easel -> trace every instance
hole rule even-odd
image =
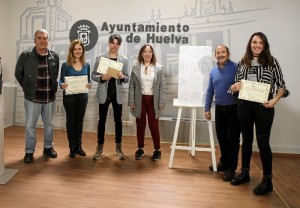
[[[174,135],[173,140],[171,147],[171,151],[169,163],[169,168],[172,168],[173,161],[176,149],[183,150],[189,150],[189,153],[193,156],[195,156],[195,151],[204,151],[211,152],[212,161],[213,169],[214,172],[217,172],[216,162],[215,149],[213,133],[212,126],[212,121],[207,121],[208,125],[209,134],[210,142],[210,148],[198,147],[195,146],[196,126],[196,108],[201,106],[193,105],[184,104],[186,105],[179,104],[177,99],[174,99],[174,106],[178,106],[179,107],[177,117]],[[180,146],[176,145],[178,136],[179,126],[180,124],[182,111],[183,107],[186,107],[191,109],[190,129],[189,138],[189,146]]]
[[[4,113],[3,108],[4,110],[3,99],[3,92],[1,96],[0,94],[0,184],[6,184],[18,171],[18,169],[5,169],[4,164]],[[8,83],[4,83],[3,86],[3,88],[8,87],[15,87],[18,85]],[[4,89],[3,90],[4,92]]]

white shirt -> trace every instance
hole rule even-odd
[[[154,67],[153,65],[148,66],[147,69],[142,63],[141,68],[141,79],[142,95],[153,95],[153,84],[155,76]]]

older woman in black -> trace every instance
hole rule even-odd
[[[242,165],[241,172],[231,181],[231,185],[236,186],[250,181],[249,171],[250,169],[250,162],[252,154],[252,147],[254,131],[254,123],[255,125],[255,129],[256,137],[263,169],[263,177],[261,183],[257,185],[253,191],[254,195],[264,195],[273,190],[272,179],[272,153],[269,142],[270,140],[270,134],[274,116],[274,107],[281,97],[286,97],[290,94],[286,88],[281,69],[278,60],[271,55],[268,41],[266,36],[260,32],[252,34],[248,43],[245,55],[239,63],[236,75],[236,83],[230,87],[231,93],[238,93],[241,86],[241,80],[247,80],[269,84],[270,84],[270,88],[268,101],[261,104],[261,103],[238,99],[238,109],[237,110],[243,137],[242,150]]]

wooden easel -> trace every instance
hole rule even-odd
[[[208,125],[209,134],[210,140],[210,148],[198,147],[195,146],[196,128],[196,108],[201,106],[193,105],[184,105],[178,104],[177,100],[175,98],[173,106],[174,105],[179,107],[177,117],[174,135],[173,140],[171,147],[171,151],[169,163],[169,168],[172,168],[175,151],[176,149],[183,150],[189,150],[189,153],[193,156],[195,156],[195,152],[198,151],[206,151],[211,152],[212,161],[213,169],[214,172],[217,172],[216,162],[215,149],[213,133],[212,126],[212,121],[207,121]],[[189,139],[189,146],[180,146],[176,145],[178,136],[179,126],[180,124],[182,111],[183,107],[190,108],[191,110],[190,128]]]

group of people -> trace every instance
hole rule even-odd
[[[165,86],[163,66],[158,64],[153,47],[149,44],[142,45],[138,55],[137,63],[133,66],[130,81],[128,74],[128,58],[118,53],[122,42],[122,37],[117,34],[111,35],[108,40],[108,51],[97,56],[93,71],[90,76],[90,64],[85,61],[85,48],[81,40],[75,39],[70,44],[66,62],[62,63],[59,82],[57,80],[59,73],[59,57],[57,53],[48,49],[49,33],[44,29],[40,29],[35,32],[34,37],[35,48],[21,52],[16,65],[15,76],[23,90],[25,100],[24,104],[26,117],[25,126],[25,150],[24,163],[30,163],[34,161],[33,155],[36,147],[36,127],[38,120],[40,114],[44,125],[44,155],[53,158],[57,158],[57,153],[53,147],[53,120],[54,103],[58,85],[63,89],[63,103],[66,114],[66,126],[70,152],[69,157],[74,159],[77,155],[86,156],[86,152],[82,149],[82,140],[83,122],[88,100],[88,90],[92,87],[91,80],[98,82],[97,92],[95,98],[99,105],[99,115],[96,152],[93,156],[93,160],[99,160],[103,154],[103,149],[105,138],[105,127],[109,106],[112,104],[115,127],[115,154],[119,160],[124,160],[125,156],[122,150],[122,115],[123,93],[122,83],[129,83],[129,98],[128,103],[132,115],[136,117],[138,149],[135,154],[135,159],[140,160],[144,155],[144,151],[146,120],[148,116],[148,123],[153,140],[154,150],[151,160],[155,161],[161,159],[159,123],[159,118],[161,115],[161,111],[165,104]],[[115,77],[107,73],[103,74],[98,72],[98,67],[102,57],[121,63],[122,63],[122,68]],[[69,83],[65,80],[77,76],[86,77],[86,91],[77,93],[70,93],[68,90]]]
[[[62,64],[59,81],[57,81],[59,73],[59,57],[57,53],[48,49],[48,42],[49,34],[45,29],[35,31],[34,39],[35,47],[20,54],[16,65],[15,76],[24,91],[24,102],[26,118],[25,127],[25,138],[26,142],[24,163],[33,163],[36,144],[36,126],[40,114],[44,125],[44,155],[54,159],[58,156],[53,147],[53,125],[52,121],[55,97],[58,85],[63,89],[63,103],[66,113],[66,126],[70,152],[69,157],[74,158],[78,155],[87,156],[82,147],[82,139],[83,121],[88,101],[88,92],[75,94],[66,93],[67,86],[66,77],[81,76],[87,76],[86,90],[92,88],[91,79],[98,83],[96,99],[99,104],[99,115],[96,152],[93,156],[93,160],[98,160],[102,157],[105,138],[105,126],[109,105],[112,104],[115,127],[115,154],[119,160],[124,160],[125,156],[122,150],[122,110],[123,98],[122,83],[129,83],[128,105],[131,113],[136,119],[137,149],[134,159],[139,160],[144,157],[145,131],[147,120],[153,141],[154,151],[151,159],[155,161],[161,159],[159,123],[159,119],[162,110],[165,106],[165,83],[163,66],[158,64],[154,50],[150,44],[146,44],[141,47],[137,59],[137,63],[133,65],[130,77],[128,75],[128,59],[119,53],[119,49],[122,42],[121,36],[116,34],[110,36],[108,41],[109,51],[97,56],[93,71],[90,78],[90,66],[85,59],[85,49],[83,43],[79,40],[73,40],[70,45],[66,62]],[[213,98],[215,98],[215,120],[217,137],[220,149],[220,161],[217,166],[217,171],[224,171],[223,180],[229,182],[235,186],[251,181],[249,174],[255,123],[255,132],[263,169],[263,177],[261,183],[252,191],[257,195],[263,195],[273,190],[272,179],[272,154],[270,146],[270,135],[274,114],[274,107],[281,97],[286,97],[290,94],[286,88],[281,69],[277,59],[272,56],[267,38],[263,33],[257,32],[250,37],[245,54],[240,62],[236,63],[229,59],[230,53],[228,47],[221,44],[214,50],[217,64],[211,71],[206,95],[205,110],[205,118],[211,120],[211,110]],[[268,102],[260,103],[239,99],[238,94],[241,87],[241,79],[270,84],[270,90]],[[122,69],[115,77],[97,72],[102,57],[122,63]],[[240,133],[242,133],[242,165],[240,173],[236,174],[240,144]],[[214,170],[211,164],[208,169]]]
[[[269,42],[265,34],[261,32],[257,32],[251,35],[247,45],[246,51],[241,61],[235,63],[229,59],[230,53],[228,47],[224,45],[219,45],[215,50],[215,56],[217,60],[217,65],[211,71],[206,95],[205,110],[205,118],[211,120],[211,107],[214,96],[215,100],[215,124],[217,137],[220,149],[220,161],[217,166],[217,171],[224,171],[223,180],[230,181],[231,185],[236,186],[250,182],[250,164],[252,153],[253,138],[255,133],[263,169],[263,176],[261,182],[254,188],[253,193],[256,195],[265,195],[273,190],[272,177],[272,152],[270,146],[270,136],[272,124],[274,116],[274,106],[282,97],[286,97],[290,94],[286,87],[280,65],[277,59],[271,55]],[[271,85],[268,98],[266,102],[260,103],[242,99],[238,99],[238,95],[241,88],[241,80],[247,80]],[[238,163],[238,159],[240,144],[240,133],[242,133],[242,164],[240,173],[235,173]],[[208,169],[213,170],[212,164]]]

